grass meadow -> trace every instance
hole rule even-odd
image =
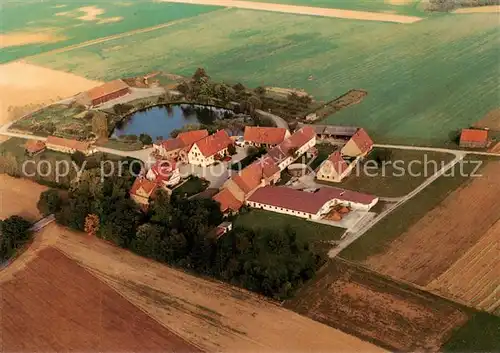
[[[251,86],[264,85],[305,88],[319,99],[332,99],[353,88],[366,89],[368,93],[363,102],[328,117],[325,123],[356,125],[365,127],[377,142],[431,145],[446,145],[451,131],[468,125],[480,119],[489,111],[498,106],[498,85],[500,42],[498,18],[496,14],[453,15],[434,17],[409,25],[405,25],[303,16],[233,9],[222,9],[193,17],[169,27],[61,53],[41,55],[30,59],[31,63],[71,72],[93,79],[106,80],[157,70],[190,75],[197,67],[204,66],[215,80],[238,81]]]
[[[4,1],[0,4],[1,18],[0,34],[23,33],[49,33],[61,39],[56,42],[50,43],[38,43],[2,48],[0,55],[0,63],[6,62],[27,56],[33,55],[95,39],[162,24],[186,18],[217,9],[219,7],[205,6],[197,6],[182,4],[173,4],[143,0],[88,0],[83,1],[61,0],[47,0],[41,1],[30,0],[22,2],[14,1]],[[78,8],[93,6],[104,11],[93,20],[82,20],[77,18],[86,14]]]

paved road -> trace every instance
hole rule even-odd
[[[344,249],[357,239],[362,236],[377,223],[396,209],[415,196],[428,186],[430,184],[463,159],[467,153],[462,151],[455,152],[455,158],[429,178],[418,187],[400,199],[394,204],[382,212],[370,222],[365,225],[352,234],[348,231],[343,234],[343,239],[338,246],[329,251],[328,255],[331,259],[336,256]]]
[[[425,151],[429,151],[445,153],[459,154],[463,153],[467,154],[480,155],[491,156],[495,156],[500,157],[500,154],[496,153],[477,151],[462,150],[454,149],[440,148],[421,146],[394,145],[388,144],[374,144],[374,147],[386,148],[397,149],[408,150]]]
[[[55,221],[55,216],[52,214],[48,216],[44,218],[43,218],[35,223],[34,223],[30,229],[30,231],[35,232],[36,232],[42,229],[49,224]]]

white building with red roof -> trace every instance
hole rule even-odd
[[[166,140],[158,141],[153,145],[155,151],[161,156],[165,158],[174,159],[178,159],[180,152],[184,149],[189,149],[193,143],[202,139],[208,136],[208,131],[205,129],[201,130],[196,130],[179,133],[176,138]]]
[[[264,146],[265,147],[273,147],[279,144],[291,135],[286,128],[270,127],[250,126],[246,126],[244,133],[244,141],[245,145],[253,146],[258,147]]]
[[[352,157],[363,157],[367,155],[373,148],[373,142],[367,133],[363,128],[359,128],[356,132],[344,146],[341,151],[343,156]]]
[[[193,143],[187,155],[188,163],[204,167],[214,164],[217,158],[221,158],[228,154],[228,147],[234,144],[234,142],[229,136],[225,130],[220,130],[215,133]]]
[[[146,177],[148,180],[158,182],[156,183],[161,183],[165,186],[172,186],[178,184],[180,180],[180,173],[177,164],[174,160],[159,160],[147,171]]]
[[[335,151],[321,164],[316,173],[316,177],[318,180],[330,182],[341,182],[344,178],[350,174],[352,170],[355,165],[355,163],[348,164],[343,158],[339,151]]]
[[[131,199],[135,201],[139,205],[144,208],[147,208],[150,200],[158,188],[160,186],[155,181],[151,181],[145,178],[141,177],[137,177],[134,182],[129,192]]]
[[[270,150],[267,155],[272,159],[281,171],[282,171],[302,155],[316,144],[316,133],[311,127],[305,126],[295,132],[288,138]]]
[[[374,196],[353,191],[336,188],[321,188],[314,192],[307,192],[285,187],[268,186],[257,189],[245,202],[251,207],[313,220],[321,219],[324,215],[328,214],[335,205],[341,204],[355,210],[364,211],[368,211],[378,202],[378,198]]]
[[[82,153],[87,156],[97,152],[97,149],[89,142],[80,141],[72,139],[68,139],[54,136],[49,136],[46,141],[46,149],[53,150],[59,152],[65,153],[72,154],[78,151]]]

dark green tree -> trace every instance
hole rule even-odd
[[[58,190],[54,189],[50,189],[45,191],[40,194],[40,198],[37,204],[37,207],[41,214],[45,216],[58,212],[61,208],[62,201]]]

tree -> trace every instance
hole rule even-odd
[[[119,104],[114,105],[113,110],[117,115],[124,115],[130,111],[133,107],[132,105],[124,103],[122,104],[119,103]]]
[[[139,137],[139,139],[143,144],[144,145],[151,145],[153,144],[153,140],[151,136],[147,134],[143,133],[141,133]]]
[[[193,75],[192,78],[195,82],[208,81],[209,79],[209,77],[206,72],[204,68],[197,68],[197,69]]]
[[[158,260],[165,260],[165,256],[166,255],[162,254],[164,245],[163,236],[166,230],[163,226],[156,224],[146,223],[139,226],[137,230],[133,245],[134,249],[141,255]]]
[[[92,132],[99,138],[107,138],[109,134],[108,127],[108,120],[106,115],[102,112],[96,112],[94,115],[91,111],[86,114],[92,114],[91,118],[92,120]]]
[[[89,236],[94,237],[96,236],[99,230],[99,217],[95,214],[88,214],[85,220],[84,230]]]
[[[256,93],[260,96],[266,94],[267,91],[266,88],[262,87],[263,86],[259,86],[254,89],[255,93]]]
[[[236,148],[234,144],[230,144],[227,149],[228,149],[229,156],[230,155],[235,155],[237,153]]]
[[[26,243],[30,238],[30,234],[29,230],[31,226],[30,222],[20,216],[14,215],[0,222],[0,262],[4,261],[14,254],[16,249],[17,249]]]
[[[58,191],[54,189],[50,189],[41,193],[37,206],[38,209],[43,216],[45,216],[59,212],[61,208],[62,202],[60,195]]]
[[[80,167],[82,166],[86,159],[86,157],[84,153],[80,151],[75,151],[71,156],[72,161],[73,161]]]

